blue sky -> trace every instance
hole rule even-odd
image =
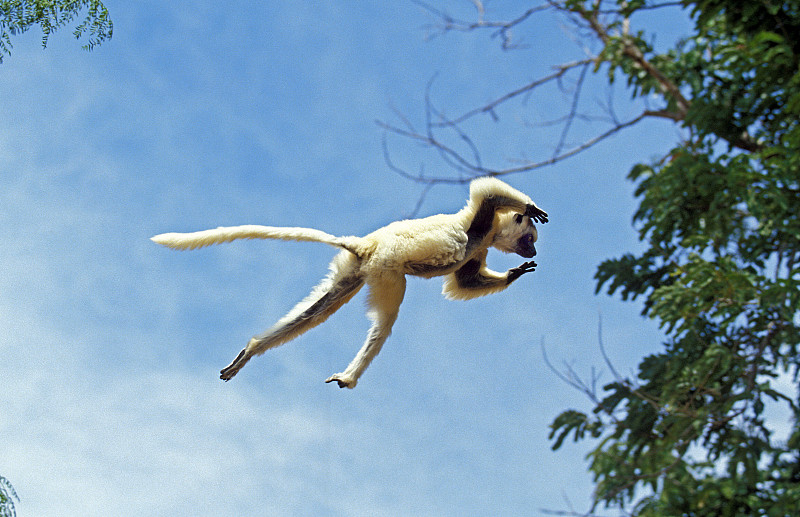
[[[601,313],[607,350],[620,371],[628,372],[660,342],[657,327],[639,316],[640,306],[594,293],[593,273],[600,261],[639,247],[630,220],[636,205],[626,175],[632,165],[657,155],[678,139],[677,128],[663,121],[647,122],[557,166],[506,178],[550,213],[551,223],[540,228],[538,268],[503,293],[463,303],[442,299],[440,280],[411,279],[392,337],[354,390],[341,390],[322,381],[348,364],[366,336],[363,292],[321,327],[255,360],[228,384],[217,376],[251,336],[271,326],[323,276],[335,250],[316,244],[255,241],[189,252],[167,251],[148,240],[153,234],[243,224],[315,227],[338,235],[363,234],[413,212],[422,188],[392,172],[383,160],[381,120],[398,123],[394,109],[423,125],[425,84],[437,73],[431,94],[438,107],[456,115],[549,72],[548,66],[583,56],[557,19],[544,15],[516,33],[529,48],[504,53],[487,32],[427,38],[431,18],[413,2],[299,3],[109,1],[115,37],[91,53],[81,51],[67,28],[53,35],[43,51],[37,29],[13,39],[13,52],[0,67],[0,379],[1,471],[20,493],[19,516],[102,515],[518,515],[588,507],[591,488],[583,443],[551,452],[547,425],[565,408],[588,409],[589,403],[544,366],[539,346],[544,342],[553,364],[569,364],[584,376],[603,366],[596,338]],[[528,123],[556,118],[568,109],[567,100],[552,89],[498,109],[499,122],[481,119],[469,127],[488,161],[503,167],[519,156],[537,159],[552,153],[553,134]],[[443,175],[453,174],[434,154],[396,138],[388,139],[394,160],[405,168]],[[437,186],[426,196],[419,215],[457,211],[466,199],[467,186]],[[441,3],[453,14],[474,16],[470,1]],[[523,259],[493,253],[488,260],[502,271]],[[499,18],[518,11],[513,2],[486,3]],[[666,23],[666,43],[687,25]],[[577,126],[574,142],[600,126]],[[625,113],[626,93],[617,91],[619,111]],[[592,102],[607,95],[599,86],[587,100]]]

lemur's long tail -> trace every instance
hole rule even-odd
[[[240,239],[278,239],[283,240],[320,242],[333,246],[343,248],[355,253],[354,249],[360,239],[359,237],[338,237],[315,229],[296,227],[275,227],[255,225],[244,225],[232,227],[223,227],[190,233],[166,233],[154,236],[150,239],[157,243],[171,248],[180,250],[193,249]]]

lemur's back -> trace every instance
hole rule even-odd
[[[401,271],[408,274],[421,274],[421,276],[437,276],[436,269],[445,266],[450,266],[464,259],[467,240],[466,231],[458,224],[453,223],[458,220],[456,214],[440,214],[419,219],[396,221],[365,236],[363,240],[373,245],[372,253],[365,258],[364,267],[370,270],[386,270]],[[446,274],[445,270],[437,274]]]

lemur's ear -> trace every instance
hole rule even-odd
[[[514,220],[516,224],[521,224],[523,220],[523,215],[518,213],[514,215]]]

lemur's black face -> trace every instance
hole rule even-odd
[[[523,236],[518,240],[515,252],[519,255],[525,258],[530,258],[535,256],[536,252],[533,235],[529,233]]]
[[[514,218],[515,224],[527,225],[529,231],[525,232],[517,241],[514,251],[519,255],[525,258],[530,258],[536,256],[535,242],[536,238],[535,233],[535,228],[530,218],[524,217],[520,214],[515,214]]]

